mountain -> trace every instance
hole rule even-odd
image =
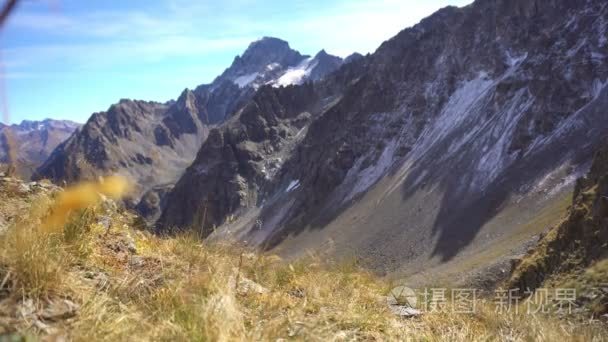
[[[159,206],[165,194],[195,157],[198,150],[207,137],[209,127],[221,123],[250,100],[260,86],[271,83],[274,87],[285,86],[321,79],[341,65],[343,60],[323,52],[312,58],[291,49],[288,43],[280,39],[266,37],[250,44],[243,54],[235,58],[231,66],[227,69],[210,84],[200,85],[193,90],[185,89],[177,100],[161,103],[125,99],[113,105],[106,111],[93,114],[80,131],[61,144],[37,171],[37,178],[48,178],[54,181],[73,182],[84,179],[93,179],[100,175],[119,173],[129,177],[137,187],[128,203],[152,221],[159,213]]]
[[[275,87],[294,85],[299,85],[308,81],[317,81],[339,68],[343,63],[342,58],[330,55],[323,49],[313,57],[308,56],[291,49],[286,41],[275,38],[266,37],[252,43],[242,56],[237,56],[231,66],[213,82],[217,85],[223,81],[228,80],[242,88],[249,87],[255,90],[264,85],[271,85]]]
[[[166,198],[166,205],[157,225],[157,231],[194,228],[213,238],[226,236],[277,251],[287,258],[313,250],[338,256],[356,256],[365,265],[381,273],[406,273],[423,281],[431,275],[445,274],[458,278],[515,254],[548,227],[545,215],[559,221],[562,200],[573,189],[574,181],[588,169],[595,148],[608,131],[608,116],[604,115],[608,97],[605,85],[608,79],[606,27],[608,8],[604,1],[500,0],[478,0],[464,8],[446,7],[383,43],[374,54],[358,58],[316,83],[287,88],[260,87],[256,95],[226,122],[212,129],[196,158]]]
[[[18,173],[22,178],[27,179],[31,176],[32,172],[46,160],[54,149],[63,141],[69,137],[81,125],[72,121],[47,119],[42,121],[31,121],[25,120],[18,124],[8,125],[0,124],[0,163],[9,163],[11,148],[16,152],[16,156],[18,163]]]
[[[344,59],[344,64],[347,64],[352,62],[363,58],[364,56],[359,53],[356,53],[356,52],[348,56]]]

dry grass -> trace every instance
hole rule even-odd
[[[10,273],[4,272],[10,287],[0,306],[0,312],[7,316],[9,306],[20,305],[24,298],[33,298],[40,307],[59,298],[68,298],[80,305],[76,316],[66,320],[46,321],[39,315],[18,317],[3,329],[20,334],[54,338],[60,336],[73,340],[105,340],[109,341],[152,340],[234,341],[251,340],[274,341],[279,339],[336,341],[340,340],[490,341],[495,340],[534,341],[588,341],[606,339],[606,331],[597,325],[575,324],[549,317],[531,317],[523,314],[497,315],[489,303],[480,303],[476,314],[428,313],[413,319],[402,319],[390,313],[384,297],[391,285],[358,268],[354,262],[331,263],[310,256],[289,264],[272,255],[261,255],[232,244],[204,244],[193,235],[163,238],[130,228],[136,218],[109,205],[97,205],[72,213],[62,229],[40,229],[52,203],[50,199],[40,197],[28,216],[13,226],[0,241],[0,262]],[[41,320],[52,329],[41,329],[36,320]]]

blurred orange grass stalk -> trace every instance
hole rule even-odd
[[[131,185],[124,177],[118,176],[111,176],[99,180],[98,182],[82,182],[68,188],[57,197],[53,204],[49,215],[43,221],[41,227],[43,230],[50,231],[62,228],[68,220],[70,213],[79,210],[85,209],[101,202],[103,196],[116,200],[121,198],[128,194],[131,189]]]

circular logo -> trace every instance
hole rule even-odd
[[[387,302],[389,306],[396,306],[413,308],[417,308],[417,298],[416,294],[414,290],[408,287],[404,286],[400,286],[393,288],[390,292],[387,297]]]

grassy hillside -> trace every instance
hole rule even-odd
[[[333,263],[310,256],[288,264],[274,255],[258,254],[233,244],[205,244],[195,235],[160,237],[138,229],[140,219],[116,206],[112,200],[101,200],[97,192],[116,196],[115,186],[91,184],[64,192],[46,183],[27,185],[12,179],[1,179],[0,183],[1,209],[6,225],[0,239],[0,329],[5,336],[50,340],[156,340],[232,341],[247,340],[410,340],[433,341],[509,340],[516,341],[541,340],[587,340],[606,338],[606,331],[601,325],[564,318],[526,315],[521,309],[519,313],[497,314],[490,298],[478,300],[476,313],[456,314],[449,304],[438,312],[426,312],[415,318],[402,318],[394,314],[387,304],[386,295],[395,286],[358,268],[355,263]]]

